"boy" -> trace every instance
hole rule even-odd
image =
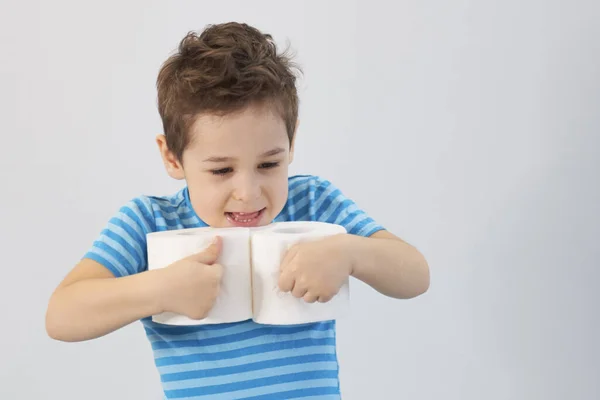
[[[164,63],[157,80],[158,104],[165,132],[156,139],[167,173],[174,179],[185,180],[186,187],[170,197],[139,196],[119,210],[84,257],[57,288],[49,303],[46,320],[48,335],[60,341],[83,341],[105,335],[140,319],[153,349],[156,366],[161,376],[165,398],[255,399],[340,398],[334,321],[288,326],[263,326],[250,321],[220,325],[176,327],[152,323],[151,316],[168,310],[194,318],[204,318],[218,294],[223,266],[216,263],[222,244],[218,237],[209,248],[160,270],[148,271],[145,236],[148,232],[205,226],[262,226],[274,221],[317,220],[344,225],[351,235],[340,235],[291,248],[282,262],[279,288],[309,302],[330,300],[348,275],[361,280],[383,294],[395,298],[412,298],[428,290],[429,273],[426,261],[416,249],[386,231],[328,181],[317,176],[288,176],[288,165],[293,159],[298,110],[298,101],[291,61],[278,52],[270,36],[244,24],[230,23],[210,26],[199,35],[190,32],[181,42],[177,52]]]

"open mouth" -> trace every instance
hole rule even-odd
[[[226,217],[231,224],[235,226],[246,227],[250,227],[258,225],[264,212],[266,208],[261,208],[263,209],[257,211],[251,212],[225,212]]]

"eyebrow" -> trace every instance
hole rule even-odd
[[[211,157],[204,160],[206,162],[215,162],[215,163],[232,161],[234,159],[231,157],[220,157],[214,156],[216,157]],[[276,155],[281,153],[285,151],[286,150],[280,147],[279,147],[272,149],[260,155],[262,156],[259,157],[267,157]]]

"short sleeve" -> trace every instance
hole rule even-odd
[[[152,211],[152,206],[149,199],[144,197],[140,197],[132,200],[122,207],[118,211],[108,222],[84,257],[95,261],[108,268],[117,278],[138,273],[147,269],[147,259],[146,234],[155,229],[155,223]]]
[[[315,218],[318,221],[327,222],[337,224],[345,227],[348,233],[366,237],[370,236],[377,231],[384,230],[384,227],[379,224],[363,210],[359,208],[355,202],[343,194],[340,189],[336,187],[329,181],[325,179],[317,178],[314,202]]]

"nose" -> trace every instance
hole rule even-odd
[[[260,182],[258,178],[254,176],[240,175],[238,179],[236,180],[235,185],[233,192],[233,198],[238,201],[246,203],[250,203],[259,198],[261,194],[261,187]]]

